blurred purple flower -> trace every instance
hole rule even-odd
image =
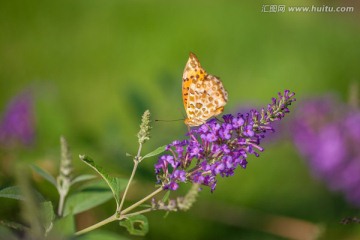
[[[320,179],[325,181],[331,190],[342,192],[348,201],[355,205],[360,206],[360,129],[360,111],[339,102],[332,96],[305,101],[299,106],[293,126],[293,138],[297,148],[303,156],[305,156],[315,176]]]
[[[258,157],[260,152],[264,150],[260,145],[260,142],[268,131],[274,131],[269,123],[282,119],[289,111],[288,107],[295,99],[293,98],[294,94],[287,90],[283,94],[279,93],[279,99],[273,98],[271,104],[260,112],[252,110],[245,114],[238,113],[237,115],[224,115],[222,123],[214,119],[196,128],[191,129],[188,134],[188,139],[181,141],[175,141],[167,146],[168,154],[161,156],[155,166],[158,183],[162,185],[164,189],[175,190],[179,187],[177,183],[184,182],[189,182],[201,184],[210,187],[212,192],[216,189],[217,176],[226,177],[232,176],[237,167],[246,168],[248,155],[253,154]]]
[[[11,147],[15,145],[25,145],[27,146],[32,144],[34,140],[35,136],[34,116],[33,107],[33,101],[32,96],[27,91],[26,93],[22,93],[16,96],[11,100],[7,106],[5,111],[2,116],[0,124],[0,145],[6,148]]]

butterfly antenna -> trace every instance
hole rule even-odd
[[[180,121],[184,121],[185,119],[185,117],[183,113],[182,114],[183,118],[179,119],[163,120],[165,119],[156,119],[153,121],[157,122],[161,122],[159,121],[164,122],[169,122]]]
[[[178,108],[178,111],[182,113],[181,114],[184,120],[185,118],[186,120],[186,115],[185,117],[183,110],[182,112],[182,108]]]

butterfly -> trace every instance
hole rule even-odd
[[[195,54],[191,53],[185,67],[183,74],[182,85],[182,91],[183,101],[187,117],[184,122],[190,127],[202,125],[210,118],[218,115],[222,113],[227,102],[228,98],[228,94],[219,78],[209,74],[201,67],[200,63]]]

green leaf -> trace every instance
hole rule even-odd
[[[32,164],[30,165],[32,169],[46,180],[56,187],[57,187],[57,183],[54,177],[47,172],[41,168],[35,165]]]
[[[7,228],[5,229],[13,229],[17,231],[18,232],[24,232],[29,230],[29,227],[23,225],[19,223],[10,221],[2,220],[0,220],[0,225],[4,226],[5,227]],[[1,233],[0,236],[2,236]]]
[[[26,199],[22,193],[20,187],[18,186],[12,186],[10,187],[5,188],[1,190],[0,191],[0,197],[8,198],[25,201]],[[38,201],[44,201],[44,197],[38,192],[34,190],[34,192],[35,196]]]
[[[64,211],[64,216],[71,214],[76,214],[87,210],[97,206],[111,199],[113,195],[106,184],[102,180],[97,182],[88,184],[81,189],[81,191],[69,195],[65,202]]]
[[[49,235],[47,236],[50,236],[46,239],[58,239],[62,237],[60,236],[69,236],[74,234],[75,232],[75,225],[74,216],[72,215],[68,215],[59,219],[54,222],[54,226]]]
[[[120,202],[120,193],[125,187],[127,180],[122,179],[120,178],[116,178],[111,176],[101,167],[95,164],[93,160],[88,157],[84,155],[79,155],[80,159],[93,169],[103,178],[110,188],[116,201],[117,206],[119,206]]]
[[[12,233],[9,229],[2,226],[0,226],[0,233],[1,239],[12,240],[16,240],[18,239],[15,234]]]
[[[71,181],[71,185],[72,185],[79,182],[90,180],[96,178],[96,176],[95,175],[85,174],[86,175],[82,175],[78,176]]]
[[[126,220],[122,221],[120,221],[120,226],[122,226],[126,228],[130,234],[137,236],[145,236],[148,232],[149,228],[148,219],[143,215],[136,215],[134,216],[128,217]]]
[[[46,233],[50,231],[53,226],[53,222],[55,218],[55,215],[52,203],[51,201],[45,201],[47,202],[42,202],[40,206],[42,223]]]
[[[171,191],[166,191],[166,192],[163,197],[162,199],[162,203],[163,201],[164,203],[168,201],[170,194]]]
[[[5,188],[1,190],[0,191],[0,197],[9,198],[19,200],[26,200],[21,192],[20,188],[17,186],[12,186],[10,187]]]
[[[44,231],[42,224],[40,210],[39,206],[42,201],[43,203],[43,197],[41,201],[38,195],[40,194],[32,188],[31,183],[29,176],[29,168],[19,164],[16,168],[16,178],[21,193],[25,201],[21,201],[22,209],[21,214],[24,221],[29,227],[31,231],[26,231],[32,239],[39,239],[43,237]]]
[[[152,157],[157,155],[165,151],[166,150],[166,146],[168,145],[163,145],[165,146],[162,146],[149,153],[142,157],[142,160],[146,158]]]
[[[75,239],[82,240],[100,240],[98,239],[105,240],[129,240],[129,238],[116,234],[115,233],[101,230],[97,230],[88,233],[77,238]]]

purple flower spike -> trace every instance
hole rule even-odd
[[[155,170],[158,182],[167,190],[177,190],[179,182],[187,182],[198,183],[210,187],[212,193],[215,190],[218,176],[225,177],[233,176],[237,167],[246,168],[247,164],[247,156],[250,154],[257,156],[264,150],[260,145],[260,141],[264,138],[266,132],[272,132],[273,130],[269,123],[282,119],[289,111],[287,107],[294,101],[294,94],[286,90],[283,95],[279,94],[279,99],[274,98],[266,110],[264,109],[260,112],[252,109],[249,113],[243,114],[239,113],[234,116],[229,114],[223,116],[223,121],[212,119],[206,123],[196,128],[192,128],[187,135],[188,139],[184,141],[175,141],[166,148],[171,153],[160,157],[157,164],[155,164]],[[172,161],[166,160],[169,164],[164,164],[165,159],[171,159],[177,164],[172,164]]]
[[[29,93],[22,93],[11,100],[2,116],[0,124],[0,144],[4,147],[11,147],[17,145],[23,145],[27,146],[31,145],[34,141],[35,137],[35,133],[33,103],[33,99]]]
[[[306,101],[301,103],[292,126],[293,139],[299,151],[305,158],[308,163],[310,168],[315,176],[326,183],[331,190],[342,192],[350,203],[360,207],[360,148],[360,111],[340,102],[331,96]]]

